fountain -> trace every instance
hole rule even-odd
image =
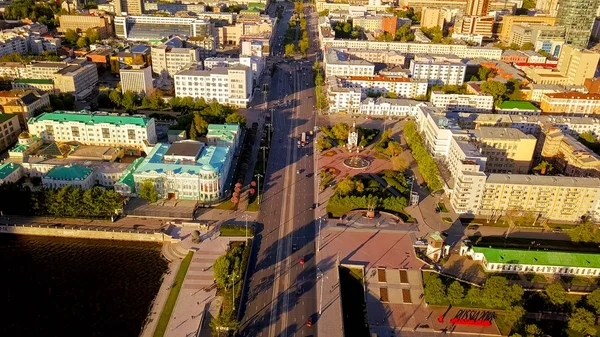
[[[343,161],[344,165],[350,168],[357,169],[364,169],[370,165],[370,161],[363,156],[359,155],[360,149],[358,145],[358,133],[356,129],[355,122],[353,122],[353,125],[349,132],[347,146],[350,156]]]

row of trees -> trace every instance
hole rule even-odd
[[[121,196],[113,190],[108,190],[101,187],[94,187],[84,191],[78,188],[71,186],[67,186],[58,190],[50,189],[43,189],[37,192],[33,192],[27,188],[17,184],[5,183],[0,186],[0,209],[5,214],[28,215],[50,215],[58,217],[108,218],[114,215],[116,211],[122,208]]]
[[[391,33],[386,32],[380,35],[376,39],[379,41],[393,41],[410,42],[415,40],[415,36],[412,32],[410,24],[406,24],[399,27],[396,31],[394,35],[390,34]]]
[[[38,2],[34,0],[15,0],[4,10],[4,19],[14,20],[29,19],[34,22],[38,22],[47,25],[50,30],[58,26],[58,22],[55,18],[55,14],[61,13],[60,3],[51,1],[43,2]]]
[[[431,191],[439,190],[443,188],[440,172],[434,160],[424,145],[421,137],[417,129],[416,124],[412,121],[408,121],[404,126],[403,131],[405,138],[414,158],[418,165],[420,173]]]
[[[97,101],[100,108],[123,108],[128,112],[133,112],[139,109],[161,110],[167,106],[163,98],[162,92],[158,90],[153,91],[149,96],[142,96],[129,90],[124,93],[123,94],[119,86],[109,92],[103,92],[99,95]]]
[[[359,209],[367,209],[372,207],[376,209],[381,209],[394,212],[402,212],[407,206],[407,199],[403,197],[387,196],[389,197],[378,197],[370,194],[361,196],[352,195],[344,196],[336,193],[329,199],[327,209],[332,211],[330,213],[335,216],[339,213],[343,214],[349,211]]]
[[[17,62],[25,64],[30,63],[33,61],[43,61],[58,62],[62,60],[55,52],[51,51],[45,51],[40,54],[41,55],[21,54],[16,52],[14,53],[2,55],[0,58],[0,62]]]
[[[316,60],[313,66],[313,71],[315,78],[315,84],[316,104],[316,108],[321,110],[328,108],[328,102],[326,94],[323,88],[323,76],[321,67],[319,62]]]
[[[68,43],[72,45],[76,45],[81,48],[87,47],[91,44],[94,44],[101,39],[98,31],[92,28],[88,28],[81,37],[77,31],[72,29],[68,29],[65,33],[65,39]]]

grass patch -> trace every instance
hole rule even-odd
[[[476,246],[502,248],[527,249],[534,248],[540,250],[546,249],[552,251],[572,251],[596,253],[600,253],[598,245],[594,243],[574,242],[567,240],[549,240],[541,239],[515,238],[510,236],[506,239],[502,236],[489,236],[485,237],[479,236],[470,236],[469,238]],[[531,245],[533,241],[535,245]]]
[[[367,323],[366,306],[364,299],[364,294],[362,270],[354,268],[339,267],[340,286],[341,290],[343,317],[344,330],[346,336],[354,336],[369,337],[369,331]]]
[[[224,210],[237,210],[237,207],[230,201],[232,200],[228,200],[214,207],[215,209]]]
[[[153,335],[155,337],[161,337],[165,334],[167,327],[183,283],[186,274],[192,259],[193,252],[189,252],[187,256],[182,260],[173,285],[170,291],[164,307],[159,318],[156,328]]]
[[[258,197],[256,197],[252,202],[248,204],[247,209],[247,211],[252,212],[258,212],[259,210]]]
[[[439,202],[441,203],[438,203],[437,207],[439,211],[443,213],[447,213],[448,211],[448,209],[447,209],[445,204],[443,202]]]
[[[384,160],[388,160],[389,158],[389,157],[381,153],[375,153],[373,156],[377,159]]]
[[[598,280],[598,278],[591,278],[576,276],[561,276],[561,281],[567,285],[574,286],[589,286],[597,284]]]
[[[220,234],[221,236],[232,237],[238,237],[253,236],[254,234],[254,229],[253,227],[249,225],[247,229],[248,229],[246,234],[246,229],[245,225],[223,225],[220,229]]]
[[[494,320],[497,326],[500,331],[501,335],[506,336],[508,336],[512,329],[512,326],[508,325],[503,318],[504,314],[497,313],[495,318]]]
[[[445,223],[452,224],[453,222],[453,220],[449,217],[443,217],[442,219]]]

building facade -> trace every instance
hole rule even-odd
[[[572,85],[583,85],[586,79],[594,77],[598,64],[600,61],[600,54],[589,50],[579,49],[571,45],[564,45],[562,48],[557,66],[557,70],[561,73],[561,75],[567,78],[567,84]]]
[[[123,93],[130,91],[139,95],[146,96],[150,95],[154,90],[152,76],[152,68],[149,66],[133,66],[127,69],[120,69],[121,89]]]
[[[21,133],[21,129],[17,115],[0,113],[0,151],[4,151],[6,149],[10,147],[17,142],[19,134]]]
[[[566,41],[571,44],[580,48],[587,48],[590,38],[591,33],[596,16],[596,12],[598,8],[599,0],[560,0],[560,8],[557,13],[556,25],[566,27]]]
[[[462,85],[464,81],[467,65],[459,61],[451,59],[450,60],[440,59],[430,56],[415,56],[415,59],[411,60],[410,65],[410,71],[413,79],[427,80],[430,85]]]
[[[442,108],[448,111],[465,112],[488,112],[492,111],[494,103],[494,98],[490,95],[481,93],[479,94],[446,94],[442,92],[434,91],[431,92],[430,101],[434,107]]]
[[[567,92],[565,93],[543,94],[540,106],[542,112],[547,114],[580,115],[579,116],[600,114],[600,94],[585,94],[577,92]]]
[[[485,170],[488,173],[504,173],[527,174],[531,168],[533,157],[535,151],[537,140],[535,136],[525,134],[519,130],[511,128],[483,127],[472,131],[481,154],[487,158]]]
[[[101,39],[105,39],[114,35],[112,17],[106,14],[98,16],[86,15],[60,15],[60,25],[57,31],[64,33],[70,29],[83,34],[88,29],[92,29],[98,32]]]

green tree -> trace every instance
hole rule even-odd
[[[395,39],[397,41],[408,42],[413,41],[415,37],[411,30],[410,24],[405,24],[396,30]]]
[[[78,40],[79,39],[79,35],[75,30],[71,29],[67,29],[65,33],[65,40],[71,44],[75,44]]]
[[[535,171],[539,171],[540,173],[540,174],[544,175],[551,172],[553,168],[553,167],[550,163],[546,161],[543,161],[541,162],[532,169]]]
[[[481,291],[479,288],[475,287],[471,287],[468,291],[466,297],[466,298],[472,305],[480,302],[481,298]]]
[[[208,124],[205,120],[200,113],[196,112],[197,113],[194,113],[193,125],[198,135],[202,136],[206,135],[206,134],[208,130]]]
[[[597,146],[597,139],[590,131],[579,134],[578,140],[588,147],[592,149]]]
[[[246,124],[246,118],[242,115],[237,112],[234,112],[226,117],[225,122],[228,123],[237,123],[243,126],[247,125]]]
[[[325,17],[329,15],[329,10],[327,9],[324,10],[319,12],[318,11],[318,15],[321,17]]]
[[[231,264],[232,260],[228,258],[227,254],[218,257],[213,264],[212,268],[213,268],[214,279],[219,286],[223,288],[227,288],[230,282],[229,282],[228,278],[233,268]]]
[[[591,242],[600,243],[600,231],[596,225],[590,222],[584,222],[576,227],[569,231],[568,230],[568,234],[571,240],[575,242]]]
[[[133,111],[137,108],[137,104],[138,96],[133,92],[129,90],[124,93],[121,101],[121,105],[128,111]]]
[[[140,197],[149,201],[154,204],[159,198],[158,193],[155,188],[154,185],[153,181],[149,179],[147,179],[140,183],[140,187],[139,194]]]
[[[523,44],[522,43],[521,50],[525,51],[530,50],[534,50],[535,47],[533,43],[529,42],[527,42]]]
[[[345,196],[350,194],[355,191],[356,187],[356,185],[353,179],[349,177],[347,177],[338,182],[336,186],[336,193],[342,196]]]
[[[348,138],[350,128],[348,124],[343,122],[339,122],[334,125],[331,130],[332,133],[337,140],[347,140]]]
[[[299,42],[299,46],[300,52],[304,55],[305,55],[309,48],[309,43],[308,38],[302,38]]]
[[[545,288],[545,293],[548,297],[550,301],[553,305],[563,305],[567,300],[567,293],[563,287],[560,283],[555,283],[550,285]]]
[[[116,89],[112,89],[109,95],[109,97],[110,101],[117,106],[121,106],[122,101],[123,97],[121,91]]]
[[[593,313],[583,308],[576,308],[574,312],[571,315],[568,321],[568,327],[573,330],[580,333],[585,334],[595,335],[597,331],[595,327],[595,317]]]
[[[165,105],[164,98],[163,100],[162,92],[158,90],[155,90],[150,94],[148,98],[149,104],[149,108],[153,110],[158,110],[162,109]]]
[[[333,146],[333,145],[329,139],[325,136],[321,135],[317,140],[317,150],[321,152],[327,150],[331,149]]]
[[[544,336],[544,335],[543,331],[536,325],[534,324],[530,324],[525,326],[526,337],[539,337]]]
[[[285,48],[285,55],[288,56],[293,56],[296,52],[295,45],[293,43],[290,43],[286,44],[284,48]]]
[[[498,319],[504,322],[504,324],[512,328],[514,326],[521,321],[522,318],[525,314],[526,313],[523,307],[519,306],[510,306],[504,311],[502,316]]]
[[[97,29],[89,28],[85,31],[85,36],[89,41],[90,44],[95,44],[96,42],[100,40],[100,35]]]
[[[80,37],[77,41],[76,43],[78,47],[83,48],[84,48],[90,45],[88,38],[86,37]]]
[[[536,3],[536,1],[534,0],[524,0],[522,6],[522,8],[529,9],[535,9]]]
[[[464,297],[464,289],[462,285],[457,281],[453,281],[455,282],[451,283],[447,290],[447,297],[451,304],[455,305],[461,302],[461,301]]]
[[[424,287],[425,299],[427,303],[432,304],[440,304],[444,302],[446,298],[446,286],[442,282],[438,276],[432,273],[427,280]]]
[[[502,103],[502,99],[504,95],[506,92],[506,87],[503,83],[496,81],[489,81],[482,83],[480,86],[481,91],[485,93],[489,94],[493,96],[496,104],[497,106],[501,104]]]
[[[391,34],[387,32],[384,32],[384,33],[377,36],[376,40],[378,41],[382,41],[387,42],[394,41],[395,38],[394,35]]]
[[[588,295],[587,295],[585,299],[587,304],[592,307],[593,307],[596,313],[600,313],[600,289],[596,289]]]
[[[506,278],[499,276],[493,276],[488,278],[482,290],[482,302],[486,304],[488,307],[497,308],[506,308],[520,302],[524,293],[523,288],[518,285],[509,285],[509,284]]]
[[[195,127],[193,123],[190,126],[188,134],[189,139],[192,140],[197,140],[198,136],[198,134]]]

